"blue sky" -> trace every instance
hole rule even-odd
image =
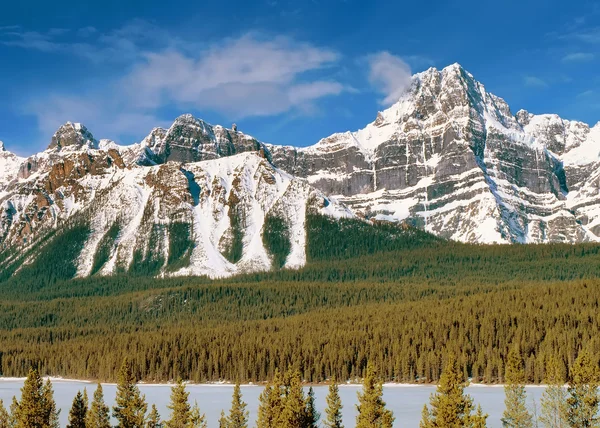
[[[0,19],[0,138],[11,151],[25,155],[44,149],[58,126],[67,121],[83,122],[97,138],[111,138],[125,145],[140,140],[155,126],[168,126],[178,115],[189,112],[212,123],[227,125],[236,122],[239,129],[266,142],[307,146],[334,132],[359,129],[376,118],[376,113],[391,103],[405,84],[408,75],[434,66],[440,68],[458,61],[492,92],[506,99],[515,113],[521,107],[535,113],[550,112],[594,124],[600,119],[600,9],[595,1],[419,1],[291,0],[239,1],[95,1],[51,1],[5,2]]]

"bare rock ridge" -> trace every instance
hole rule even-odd
[[[142,265],[155,266],[155,274],[205,274],[218,277],[246,271],[270,269],[273,257],[263,240],[265,224],[274,216],[283,221],[291,249],[285,261],[286,267],[301,266],[305,259],[305,221],[307,209],[335,216],[355,216],[369,220],[405,222],[446,238],[473,243],[523,243],[599,241],[600,235],[600,123],[593,127],[550,114],[536,115],[521,109],[514,115],[505,101],[490,92],[460,65],[454,64],[441,70],[433,68],[413,76],[412,86],[394,105],[377,115],[375,121],[358,131],[334,134],[304,148],[266,144],[232,127],[213,126],[188,114],[178,117],[169,129],[155,128],[139,143],[124,147],[109,140],[97,140],[82,124],[66,123],[57,130],[46,151],[23,159],[5,150],[0,142],[0,253],[18,247],[31,249],[48,234],[75,223],[86,225],[88,232],[77,267],[78,275],[109,274]]]

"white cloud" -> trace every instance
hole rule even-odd
[[[538,77],[534,76],[525,76],[524,78],[524,82],[526,86],[535,87],[547,87],[548,83],[544,80]]]
[[[562,58],[561,62],[581,62],[590,61],[594,59],[595,55],[591,53],[579,52],[575,52],[566,55]]]
[[[275,115],[288,112],[303,114],[313,112],[319,100],[324,97],[337,95],[347,90],[345,86],[329,77],[341,58],[337,52],[284,37],[265,39],[256,34],[248,34],[200,48],[192,44],[183,44],[167,35],[167,47],[156,51],[139,49],[145,36],[144,24],[139,24],[102,36],[103,42],[102,49],[91,50],[88,54],[92,60],[114,53],[130,53],[127,58],[133,58],[133,65],[104,85],[92,87],[82,93],[55,93],[37,98],[25,106],[24,110],[37,116],[40,129],[49,136],[66,120],[82,122],[100,137],[115,138],[119,135],[143,135],[155,126],[164,125],[158,120],[161,110],[168,107],[184,112],[196,110],[209,110],[228,115],[232,121],[245,117]]]
[[[390,105],[397,101],[400,97],[411,85],[411,70],[407,63],[400,58],[387,52],[381,52],[368,57],[369,69],[369,79],[376,89],[386,97],[380,102],[385,105]]]
[[[122,82],[123,88],[139,107],[151,108],[168,103],[199,108],[212,108],[216,110],[241,116],[253,116],[279,113],[328,95],[335,95],[343,92],[343,86],[336,82],[323,81],[316,79],[305,81],[304,73],[325,68],[335,64],[340,57],[336,52],[280,37],[270,40],[262,40],[252,33],[240,38],[226,41],[192,55],[174,49],[146,54],[144,58]]]

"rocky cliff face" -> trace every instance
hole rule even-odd
[[[408,222],[441,236],[467,242],[578,242],[598,239],[598,214],[595,209],[598,190],[595,174],[599,166],[600,124],[592,129],[585,123],[563,120],[555,115],[534,115],[522,110],[514,115],[505,101],[489,92],[459,65],[455,64],[440,71],[433,68],[414,76],[411,89],[393,106],[377,115],[377,119],[362,130],[333,135],[308,148],[269,146],[274,164],[291,173],[307,179],[311,184],[349,206],[356,213],[364,217]]]
[[[375,121],[359,131],[334,134],[307,148],[265,144],[236,130],[209,124],[188,114],[177,118],[169,129],[155,128],[142,142],[125,147],[108,140],[97,140],[83,125],[67,123],[55,133],[47,150],[23,160],[0,147],[0,248],[18,255],[51,233],[75,222],[85,223],[89,232],[77,267],[80,275],[129,271],[137,266],[153,266],[154,274],[204,274],[216,276],[269,268],[272,257],[263,239],[264,226],[270,215],[282,220],[291,245],[286,267],[304,264],[304,222],[307,209],[338,216],[357,216],[369,220],[405,222],[447,238],[468,242],[493,243],[583,242],[600,240],[600,128],[550,115],[535,115],[523,110],[513,114],[505,101],[489,92],[457,63],[442,70],[430,69],[414,76],[412,86],[396,104],[378,114]]]

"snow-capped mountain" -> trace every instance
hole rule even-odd
[[[270,219],[278,219],[290,244],[284,267],[295,267],[305,264],[305,222],[307,210],[339,217],[357,216],[369,220],[405,222],[450,239],[480,243],[579,242],[600,240],[600,127],[562,119],[555,115],[535,115],[522,110],[513,114],[505,101],[491,93],[456,63],[440,71],[433,68],[415,75],[411,87],[396,104],[378,114],[376,120],[359,131],[335,134],[305,148],[266,144],[237,130],[212,125],[186,114],[176,119],[170,129],[156,128],[139,143],[124,147],[109,140],[98,140],[81,124],[66,123],[57,130],[46,151],[23,159],[7,151],[0,142],[0,264],[11,263],[26,253],[24,264],[35,261],[37,245],[50,235],[75,224],[85,224],[87,232],[77,264],[78,276],[128,271],[140,264],[154,264],[156,274],[225,276],[241,272],[267,270],[273,266],[273,257],[263,236]]]
[[[335,134],[308,148],[270,146],[274,164],[294,175],[305,178],[314,186],[348,206],[357,214],[369,218],[409,222],[437,235],[460,241],[484,243],[524,243],[597,241],[600,235],[600,123],[592,128],[584,123],[564,120],[556,115],[534,115],[523,110],[513,114],[504,100],[486,91],[485,87],[459,65],[455,64],[440,71],[433,68],[414,76],[411,88],[398,102],[378,115],[375,121],[359,131]]]

